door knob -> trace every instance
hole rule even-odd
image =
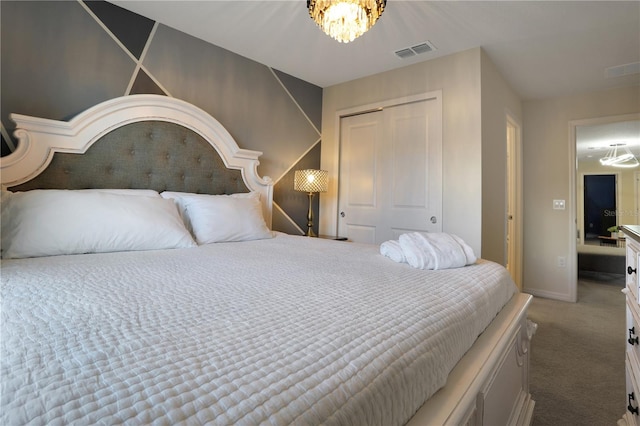
[[[430,219],[431,223],[433,224],[437,223],[437,218],[434,216],[433,215]]]
[[[346,212],[342,211],[341,210],[340,215],[343,219],[345,217],[345,213]]]

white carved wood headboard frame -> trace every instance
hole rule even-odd
[[[16,124],[15,136],[18,140],[18,149],[0,160],[0,177],[3,189],[31,180],[46,169],[56,152],[83,154],[98,139],[113,130],[127,124],[143,121],[162,121],[174,123],[192,130],[200,135],[217,151],[227,168],[240,170],[244,182],[249,190],[259,192],[267,225],[271,227],[273,186],[272,180],[268,177],[260,177],[257,172],[258,158],[263,152],[241,149],[226,129],[213,117],[201,109],[184,101],[166,96],[145,94],[120,97],[106,101],[88,109],[67,122],[14,114],[9,115]]]

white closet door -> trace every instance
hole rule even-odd
[[[437,100],[430,99],[394,106],[363,114],[341,118],[341,137],[338,234],[353,241],[377,244],[389,239],[397,239],[401,233],[413,231],[423,231],[438,232],[442,230],[442,180],[441,153],[442,139],[440,106]]]

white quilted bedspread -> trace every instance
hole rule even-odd
[[[110,424],[317,425],[400,425],[406,422],[429,396],[444,384],[448,373],[516,290],[503,267],[481,260],[476,265],[452,270],[422,271],[380,256],[378,247],[278,234],[275,239],[236,243],[221,243],[189,249],[53,257],[2,261],[1,385],[0,424]]]

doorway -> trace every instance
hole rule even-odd
[[[638,224],[640,224],[640,171],[638,171],[634,173],[635,200],[635,208],[632,214],[635,216],[637,225]]]
[[[638,203],[635,189],[634,177],[637,173],[637,168],[614,167],[601,160],[606,158],[613,145],[626,144],[636,157],[640,158],[640,113],[572,121],[570,121],[571,160],[573,171],[571,175],[571,195],[570,212],[572,219],[569,236],[571,240],[570,251],[567,265],[570,269],[571,300],[576,301],[578,296],[578,278],[595,275],[620,277],[624,278],[624,241],[617,240],[612,244],[609,229],[614,225],[638,223],[637,210]],[[604,175],[609,177],[602,178],[592,177]]]

